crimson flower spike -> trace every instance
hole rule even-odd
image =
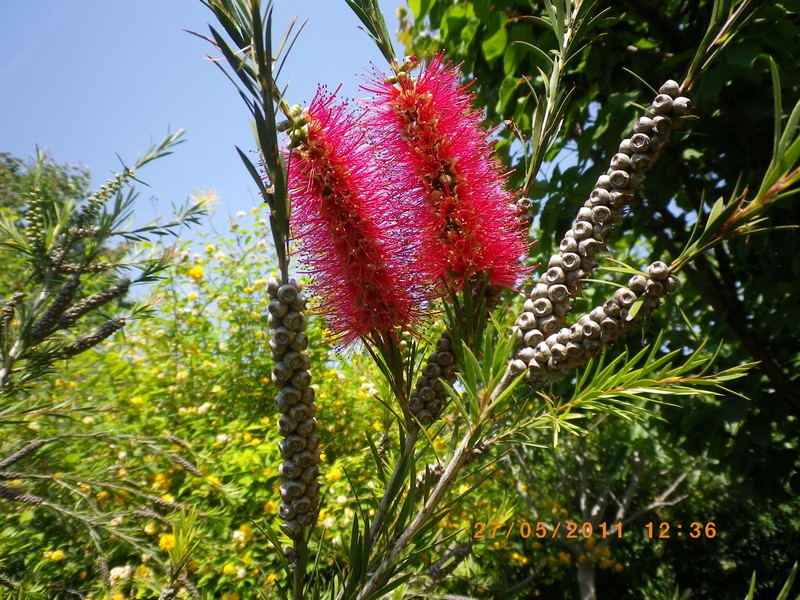
[[[396,327],[408,329],[420,312],[411,270],[411,249],[404,238],[410,234],[393,208],[386,188],[371,162],[363,130],[342,103],[335,103],[335,96],[320,89],[307,110],[295,123],[288,153],[288,180],[292,201],[291,226],[293,237],[299,240],[299,249],[312,282],[309,286],[321,302],[320,311],[324,313],[334,341],[345,347],[358,339],[384,339],[396,336]]]
[[[396,185],[407,193],[403,199],[409,203],[419,238],[421,268],[431,282],[443,281],[449,286],[460,288],[473,277],[487,278],[489,285],[511,288],[526,271],[520,259],[528,251],[525,235],[518,224],[513,195],[505,189],[507,177],[494,153],[479,112],[471,107],[472,93],[458,83],[458,70],[439,55],[432,58],[418,78],[409,73],[416,65],[416,58],[409,58],[397,69],[395,77],[373,81],[363,87],[374,96],[367,104],[370,116],[367,125],[374,147],[381,148]]]

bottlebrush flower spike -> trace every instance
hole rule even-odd
[[[288,161],[288,180],[292,201],[291,225],[293,236],[298,239],[307,270],[312,277],[311,289],[321,301],[333,339],[345,346],[362,337],[393,335],[396,327],[408,328],[419,314],[419,298],[415,297],[411,271],[411,249],[403,238],[410,234],[391,205],[387,190],[370,161],[364,134],[344,105],[336,102],[334,96],[319,90],[306,112],[292,132]]]
[[[375,96],[368,104],[371,115],[368,126],[374,146],[381,148],[398,188],[411,192],[408,196],[420,236],[420,257],[431,281],[443,281],[460,287],[474,276],[487,276],[490,284],[511,288],[525,271],[520,260],[527,248],[525,236],[517,221],[513,195],[505,189],[506,177],[482,126],[480,113],[471,107],[472,95],[458,83],[458,70],[450,63],[444,63],[441,54],[433,58],[417,78],[409,73],[417,59],[408,59],[396,71],[396,77],[375,81],[363,87]]]

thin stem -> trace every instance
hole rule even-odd
[[[386,492],[383,496],[374,517],[369,536],[370,546],[375,542],[392,498],[389,491],[395,488],[398,484],[400,479],[405,476],[406,471],[405,466],[412,455],[418,437],[419,431],[418,427],[409,430],[406,436],[404,449],[402,454],[396,464],[392,474],[386,487]]]

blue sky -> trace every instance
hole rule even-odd
[[[169,215],[171,203],[180,203],[196,189],[216,189],[220,200],[213,223],[223,231],[227,216],[261,203],[233,147],[254,148],[245,106],[230,82],[204,56],[213,50],[209,44],[183,30],[206,33],[213,14],[197,0],[41,0],[7,3],[0,12],[0,150],[26,159],[34,154],[36,145],[48,151],[57,162],[89,166],[96,187],[119,169],[118,155],[129,163],[168,132],[186,128],[186,141],[170,156],[146,166],[138,175],[151,187],[140,187],[138,218],[148,219],[156,212]],[[287,96],[291,103],[307,104],[321,82],[333,88],[341,84],[343,95],[357,96],[360,77],[373,63],[384,69],[384,60],[343,0],[275,0],[274,34],[281,34],[293,17],[309,20],[291,54],[282,78],[290,83]],[[391,33],[397,30],[396,10],[405,0],[380,0]],[[396,44],[395,51],[402,56],[403,48]]]

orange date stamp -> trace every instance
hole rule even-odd
[[[564,539],[588,539],[593,537],[598,539],[617,538],[621,539],[623,534],[622,522],[594,524],[587,522],[566,521],[546,522],[542,521],[532,522],[524,521],[478,521],[473,524],[473,539],[478,540],[512,539],[555,539],[560,537]]]

